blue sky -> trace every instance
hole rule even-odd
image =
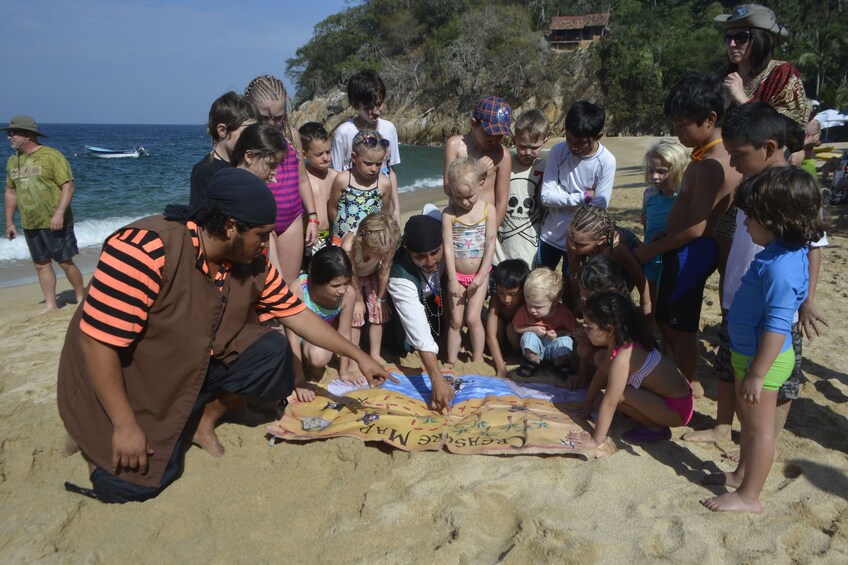
[[[250,80],[259,74],[272,74],[285,80],[285,60],[311,37],[315,24],[350,5],[347,0],[229,0],[175,0],[168,2],[156,0],[30,0],[4,3],[0,25],[0,34],[5,44],[0,83],[0,120],[4,125],[14,114],[29,114],[41,123],[107,123],[186,124],[205,123],[211,101],[230,89],[241,92]]]

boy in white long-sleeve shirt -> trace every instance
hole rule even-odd
[[[565,142],[555,145],[549,153],[541,191],[541,202],[547,212],[541,229],[537,264],[554,269],[563,258],[563,274],[567,270],[566,240],[573,215],[579,206],[586,203],[606,209],[610,202],[616,167],[615,156],[599,142],[605,122],[605,112],[603,106],[583,100],[573,104],[567,114],[565,122]]]

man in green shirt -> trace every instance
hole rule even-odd
[[[5,201],[6,237],[11,240],[18,236],[14,221],[15,210],[20,210],[20,218],[27,244],[38,275],[40,285],[45,298],[46,310],[58,309],[56,298],[56,276],[51,262],[56,261],[65,273],[74,290],[78,302],[82,302],[84,289],[82,276],[72,258],[79,253],[73,227],[73,217],[70,206],[74,190],[73,176],[67,161],[61,153],[49,147],[39,144],[38,137],[48,137],[39,132],[36,122],[29,116],[18,115],[11,120],[8,127],[2,128],[15,152],[7,162]]]

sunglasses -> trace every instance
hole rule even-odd
[[[27,133],[23,130],[12,129],[8,129],[7,131],[7,135],[10,136],[21,136]]]
[[[724,37],[725,43],[729,45],[732,42],[739,46],[745,45],[751,38],[751,33],[748,31],[732,34],[727,32]]]
[[[389,140],[385,139],[378,139],[372,136],[364,138],[361,142],[361,144],[370,149],[376,148],[378,145],[387,150],[390,144]]]

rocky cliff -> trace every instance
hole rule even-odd
[[[451,92],[446,92],[443,101],[437,105],[422,103],[415,90],[407,90],[387,84],[388,94],[383,117],[397,125],[400,143],[422,145],[441,145],[451,135],[468,131],[471,106],[463,103]],[[551,66],[554,76],[549,77],[546,84],[538,85],[537,93],[524,100],[510,100],[514,117],[529,109],[535,108],[544,112],[551,124],[551,135],[563,135],[565,115],[573,102],[582,99],[603,102],[603,97],[597,75],[597,66],[589,50],[584,49],[557,54],[557,64]],[[301,104],[293,113],[293,123],[298,126],[309,121],[321,122],[330,132],[343,121],[355,116],[355,111],[348,105],[346,94],[337,88],[320,97],[316,97]]]

